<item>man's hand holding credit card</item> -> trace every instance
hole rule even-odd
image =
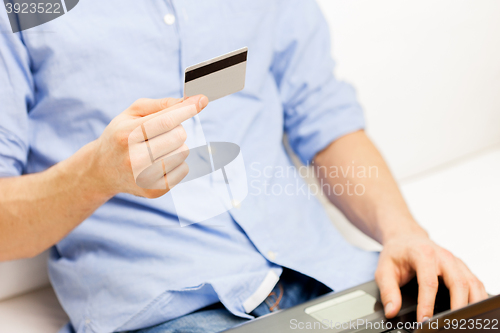
[[[191,106],[190,97],[203,95],[212,101],[244,89],[245,83],[247,52],[247,48],[245,47],[186,68],[184,86],[184,100],[152,114],[146,116],[139,120],[140,125],[130,132],[129,139],[129,155],[135,182],[142,189],[168,191],[182,180],[179,176],[183,178],[187,175],[187,169],[200,169],[204,167],[202,163],[191,164],[189,168],[186,168],[186,160],[192,147],[186,146],[187,134],[181,123],[196,116],[205,106],[195,108]],[[205,141],[200,125],[199,130]],[[176,177],[169,176],[173,172]],[[196,174],[200,171],[193,170]],[[175,175],[176,171],[180,175]]]

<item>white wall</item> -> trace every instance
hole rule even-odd
[[[500,0],[421,0],[417,1],[399,0],[318,0],[329,22],[332,33],[333,54],[337,64],[337,76],[350,82],[357,88],[359,98],[365,108],[368,125],[368,131],[387,159],[396,176],[400,180],[477,151],[500,143]]]

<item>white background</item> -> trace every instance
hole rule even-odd
[[[489,147],[500,144],[500,1],[494,0],[433,0],[408,1],[404,0],[344,0],[340,1],[320,0],[320,4],[328,20],[332,34],[333,55],[337,63],[336,75],[355,85],[359,98],[365,108],[369,132],[389,162],[395,175],[400,179],[420,173],[431,168]]]

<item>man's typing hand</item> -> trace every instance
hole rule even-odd
[[[185,144],[188,135],[180,123],[198,114],[208,104],[208,100],[205,96],[197,95],[184,100],[172,98],[158,99],[140,99],[135,102],[126,110],[111,121],[95,144],[95,152],[92,167],[92,173],[98,187],[104,192],[111,196],[122,192],[149,198],[155,198],[165,194],[185,177],[189,170],[187,165],[184,161],[190,152]],[[148,175],[147,170],[142,174],[153,178],[151,187],[138,186],[137,175],[155,163],[163,168],[163,173]],[[163,184],[163,186],[155,186],[154,182]]]
[[[419,285],[417,320],[422,321],[427,317],[432,318],[439,277],[443,279],[451,294],[451,308],[454,309],[484,299],[487,295],[482,284],[470,271],[462,261],[430,240],[427,234],[413,218],[386,163],[376,148],[363,131],[357,131],[339,138],[318,154],[315,159],[316,164],[324,170],[333,167],[376,168],[378,174],[374,177],[355,177],[349,173],[331,178],[318,167],[318,174],[321,179],[329,183],[331,187],[349,182],[355,186],[363,186],[365,190],[363,195],[329,195],[330,201],[343,211],[351,222],[367,234],[385,246],[381,252],[375,277],[380,289],[387,318],[395,317],[401,308],[402,300],[400,288],[416,275]]]
[[[440,277],[449,290],[451,299],[451,309],[456,309],[477,301],[487,298],[487,294],[483,285],[464,263],[447,250],[434,243],[423,230],[417,230],[392,237],[384,242],[384,248],[381,253],[376,274],[376,280],[379,287],[387,318],[395,317],[401,308],[402,301],[400,287],[407,284],[416,274],[419,286],[417,313],[417,320],[422,322],[433,316],[434,305]]]

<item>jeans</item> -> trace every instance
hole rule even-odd
[[[285,309],[305,302],[332,291],[332,290],[323,284],[311,278],[297,272],[284,268],[283,272],[278,283],[263,303],[251,312],[251,315],[258,317],[281,309]],[[152,327],[147,328],[134,331],[134,333],[209,333],[222,331],[243,323],[249,320],[235,316],[225,309],[223,305],[219,302],[194,312]]]

